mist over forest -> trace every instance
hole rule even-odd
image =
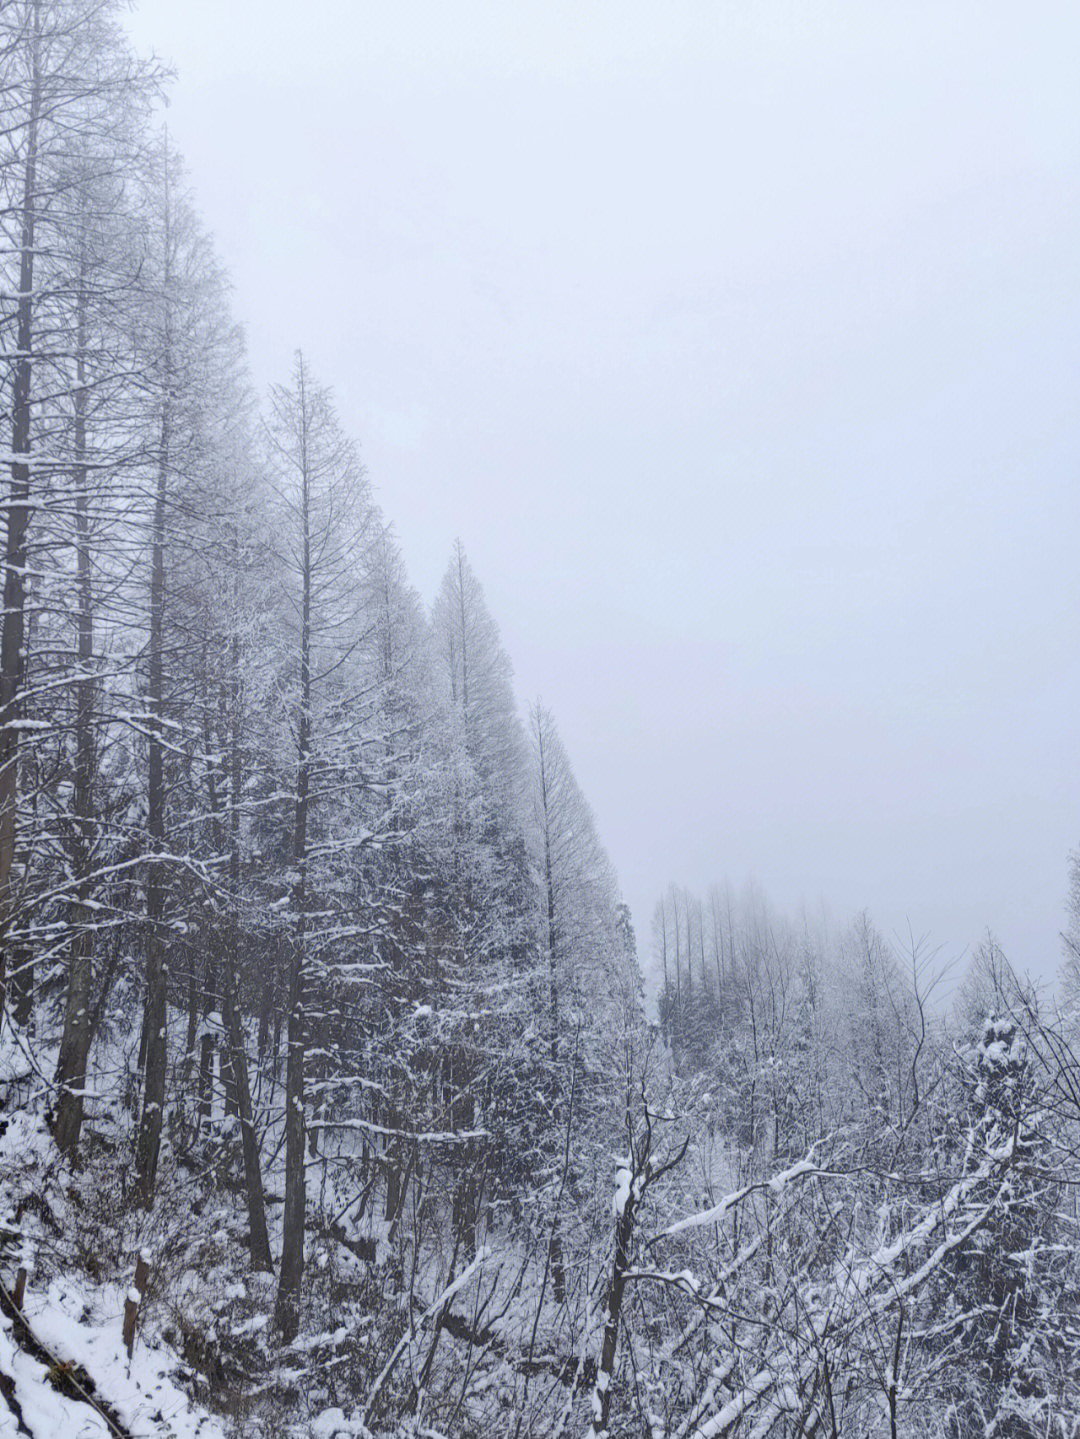
[[[163,107],[185,79],[136,43],[119,0],[0,0],[0,341],[4,471],[0,717],[0,1436],[202,1439],[560,1439],[1076,1439],[1080,1434],[1080,858],[1061,853],[1060,945],[1033,977],[1004,951],[991,912],[969,952],[908,929],[864,909],[790,903],[723,867],[702,887],[671,871],[673,812],[657,816],[651,908],[630,907],[611,857],[618,829],[589,803],[567,739],[577,721],[521,690],[466,529],[445,532],[441,578],[430,595],[413,585],[386,492],[319,361],[320,334],[297,331],[290,365],[263,391],[230,282]],[[573,585],[538,542],[521,587],[549,586],[556,615]],[[851,848],[870,843],[864,808],[839,808]],[[663,785],[664,755],[650,774],[620,776],[635,795]],[[655,11],[656,43],[681,48]]]

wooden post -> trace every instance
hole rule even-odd
[[[33,1274],[35,1266],[35,1258],[33,1246],[28,1243],[23,1244],[19,1258],[15,1284],[12,1298],[15,1308],[21,1312],[24,1305],[26,1284],[29,1278]]]
[[[130,1360],[133,1354],[136,1324],[140,1302],[145,1292],[150,1270],[150,1251],[144,1248],[140,1253],[137,1260],[133,1287],[128,1290],[125,1303],[122,1337]]]

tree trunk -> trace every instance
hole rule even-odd
[[[249,1222],[249,1247],[252,1266],[257,1271],[272,1272],[272,1262],[266,1220],[257,1135],[255,1129],[242,1030],[232,987],[230,966],[224,998],[226,1032],[231,1051],[233,1073],[235,1077],[245,1172],[245,1183]]]
[[[538,705],[536,723],[543,818],[546,903],[546,930],[549,988],[550,1051],[553,1070],[553,1079],[557,1090],[553,1113],[553,1128],[561,1124],[558,1096],[560,1081],[558,1070],[559,1046],[559,1021],[556,937],[556,910],[551,849],[551,830],[552,820],[549,810],[547,771],[544,743],[544,717]],[[565,1269],[558,1212],[553,1215],[549,1249],[555,1303],[562,1305],[566,1298]]]
[[[136,1149],[135,1199],[146,1209],[152,1208],[160,1146],[166,1081],[167,959],[164,938],[164,902],[163,863],[165,794],[164,753],[161,731],[164,681],[163,660],[165,594],[165,523],[171,435],[171,319],[169,311],[171,272],[171,239],[168,158],[166,149],[165,166],[164,300],[165,304],[163,362],[165,388],[162,403],[158,473],[153,521],[150,602],[149,668],[147,702],[148,760],[148,819],[149,852],[146,879],[147,987],[145,1012],[146,1060],[143,1107]]]
[[[597,1439],[606,1433],[611,1401],[611,1383],[614,1373],[621,1308],[629,1264],[630,1246],[635,1220],[635,1183],[638,1175],[632,1170],[627,1182],[627,1191],[621,1211],[617,1212],[614,1254],[607,1295],[605,1328],[596,1385],[592,1398],[592,1420],[588,1433],[588,1439]],[[649,1152],[645,1149],[642,1169]]]
[[[304,968],[308,807],[309,801],[311,731],[311,554],[309,474],[307,460],[307,409],[302,360],[299,372],[302,546],[300,660],[301,684],[293,857],[295,872],[292,901],[295,928],[290,968],[286,1087],[286,1173],[281,1266],[275,1318],[286,1342],[291,1342],[298,1330],[303,1269],[306,1195],[305,1170],[305,1064],[306,1032],[304,998],[305,972]]]
[[[163,747],[160,726],[163,691],[163,634],[165,567],[164,560],[166,492],[170,417],[168,397],[163,404],[161,453],[154,519],[151,586],[150,657],[148,695],[148,830],[150,850],[146,884],[147,984],[145,1015],[145,1066],[144,1099],[136,1153],[135,1199],[147,1210],[152,1207],[160,1145],[166,1080],[167,964],[163,930],[164,890],[162,867],[165,792]]]
[[[259,1021],[257,1041],[257,1053],[260,1064],[265,1059],[270,1039],[270,1024],[274,993],[273,969],[276,965],[276,955],[273,965],[264,965],[259,995]]]
[[[40,43],[41,23],[40,0],[35,0],[33,11],[31,95],[23,185],[19,293],[13,391],[11,489],[6,528],[2,634],[0,638],[0,880],[0,1015],[5,992],[6,956],[14,913],[14,872],[17,837],[17,790],[19,695],[22,683],[26,593],[27,536],[30,514],[31,387],[34,305],[33,301],[39,112],[41,104]]]
[[[239,1108],[237,1094],[237,1084],[232,1044],[223,1047],[220,1053],[219,1063],[223,1097],[224,1116],[226,1119],[239,1117]]]
[[[75,908],[75,933],[71,943],[64,1026],[56,1079],[60,1090],[54,1134],[60,1151],[71,1156],[77,1150],[83,1116],[83,1096],[90,1043],[92,933],[90,929],[90,880],[94,835],[93,779],[94,765],[93,723],[95,686],[91,670],[93,659],[94,623],[86,453],[86,372],[87,331],[84,251],[81,263],[76,328],[76,387],[74,395],[75,505],[77,604],[77,660],[75,762],[73,805],[75,863],[78,880]]]
[[[404,1200],[401,1143],[398,1137],[388,1137],[385,1155],[386,1169],[386,1183],[384,1213],[385,1218],[391,1225],[397,1220]],[[391,1128],[401,1128],[401,1117],[393,1104],[388,1104],[386,1109],[387,1125]]]
[[[194,1066],[195,1049],[200,1017],[200,999],[195,954],[189,951],[188,978],[188,997],[187,1030],[185,1045],[185,1067],[189,1075]]]
[[[661,926],[661,947],[663,982],[663,1004],[660,1014],[662,1040],[665,1044],[669,1042],[672,991],[671,993],[668,969],[667,951],[666,902],[661,898],[658,909]]]
[[[202,1031],[200,1050],[197,1101],[197,1116],[196,1133],[200,1132],[210,1122],[212,1110],[212,1097],[214,1038],[212,1033],[208,1027]]]
[[[305,1094],[304,1067],[306,1043],[304,1007],[303,918],[298,921],[290,970],[286,1084],[286,1161],[282,1253],[275,1319],[286,1342],[291,1342],[298,1329],[303,1268],[306,1195],[305,1170]],[[301,887],[296,899],[304,900]]]
[[[20,945],[11,950],[11,970],[9,987],[11,991],[11,1011],[16,1024],[24,1030],[32,1027],[35,966],[33,952],[28,946]]]
[[[238,596],[230,648],[231,674],[231,714],[229,722],[230,763],[229,770],[230,807],[229,812],[229,875],[231,895],[231,920],[221,966],[221,998],[236,1114],[240,1125],[249,1225],[249,1248],[252,1266],[257,1271],[272,1272],[272,1261],[266,1219],[258,1140],[254,1122],[250,1083],[240,1010],[237,979],[240,942],[239,907],[240,897],[240,798],[242,783],[241,725],[242,699],[239,640],[234,626],[240,622]],[[211,788],[211,813],[219,814],[216,791]],[[239,544],[235,556],[237,582],[239,586]],[[220,850],[222,835],[216,835],[216,845]],[[214,750],[208,739],[206,753]]]
[[[462,710],[467,726],[469,710],[467,631],[464,589],[464,552],[459,539],[457,547],[458,588],[460,619],[462,688]]]

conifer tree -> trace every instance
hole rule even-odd
[[[291,385],[273,389],[268,427],[269,456],[279,508],[279,525],[275,538],[292,653],[286,671],[285,718],[294,739],[290,856],[286,876],[290,950],[287,1011],[287,1068],[285,1098],[285,1213],[276,1320],[287,1340],[296,1335],[300,1312],[306,1219],[305,1140],[306,1072],[314,966],[329,974],[329,957],[340,935],[340,924],[325,904],[327,874],[362,845],[369,830],[363,829],[353,838],[338,824],[347,796],[364,786],[363,727],[367,706],[362,668],[365,600],[364,555],[378,532],[378,520],[355,448],[340,430],[329,391],[313,380],[303,355],[298,352]]]

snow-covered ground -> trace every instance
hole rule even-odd
[[[89,1439],[120,1434],[138,1439],[225,1439],[221,1424],[196,1407],[169,1377],[181,1368],[181,1359],[156,1333],[138,1334],[130,1360],[121,1337],[126,1289],[116,1282],[97,1283],[54,1260],[72,1236],[71,1181],[66,1171],[57,1168],[55,1147],[41,1118],[23,1111],[6,1118],[0,1140],[0,1163],[4,1176],[2,1225],[4,1254],[0,1275],[5,1291],[0,1309],[0,1436],[30,1435],[34,1439]],[[19,1265],[29,1268],[21,1321],[12,1312],[11,1292]],[[96,1398],[106,1414],[93,1407]]]
[[[138,1338],[129,1361],[121,1336],[124,1295],[115,1285],[96,1287],[67,1278],[51,1280],[44,1294],[28,1288],[23,1312],[33,1337],[53,1362],[49,1365],[27,1352],[13,1320],[7,1314],[0,1316],[0,1374],[11,1381],[10,1387],[0,1380],[10,1399],[0,1411],[0,1435],[32,1434],[33,1439],[115,1439],[117,1428],[85,1401],[72,1397],[56,1388],[57,1369],[75,1365],[74,1379],[80,1383],[80,1370],[92,1380],[92,1394],[118,1417],[120,1432],[137,1439],[226,1439],[220,1423],[193,1405],[169,1377],[179,1363],[177,1355],[159,1339]]]

